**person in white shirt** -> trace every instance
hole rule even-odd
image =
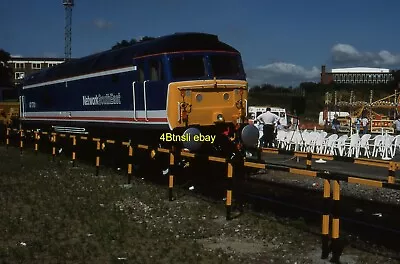
[[[266,112],[258,116],[257,119],[260,122],[264,124],[263,128],[264,146],[265,147],[271,147],[273,146],[275,125],[279,120],[279,117],[275,114],[271,113],[271,109],[268,107]]]
[[[397,119],[397,120],[394,121],[395,128],[395,132],[396,134],[400,134],[400,115]]]
[[[357,116],[355,123],[355,127],[358,135],[359,133],[360,135],[361,121],[359,117],[358,117]]]
[[[367,134],[368,132],[368,122],[369,124],[368,118],[364,116],[361,120],[361,121],[363,128],[363,134]]]

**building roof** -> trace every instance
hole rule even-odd
[[[11,57],[11,60],[8,61],[8,63],[36,63],[57,62],[63,62],[64,60],[64,58],[58,58],[40,57]]]
[[[332,69],[331,73],[390,73],[390,69],[380,68],[359,67],[358,67],[354,67],[350,68],[340,68]]]

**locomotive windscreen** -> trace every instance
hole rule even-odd
[[[173,79],[201,78],[206,77],[208,72],[211,78],[233,77],[238,78],[244,78],[244,72],[241,60],[239,55],[235,54],[220,53],[220,54],[211,53],[209,54],[185,54],[173,56],[169,60]]]
[[[237,76],[235,77],[243,76],[244,72],[241,66],[241,62],[239,58],[239,56],[235,56],[222,54],[217,54],[213,55],[209,55],[210,59],[212,71],[212,76],[217,78],[221,77],[232,76]]]
[[[171,72],[174,79],[189,78],[198,78],[205,77],[206,73],[204,61],[204,56],[200,55],[180,55],[182,56],[177,56],[170,59]]]

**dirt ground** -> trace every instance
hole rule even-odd
[[[78,167],[73,168],[69,160],[61,156],[53,163],[50,155],[40,154],[36,156],[29,150],[20,156],[18,148],[11,148],[7,151],[4,146],[0,146],[0,204],[1,208],[0,221],[0,263],[330,263],[320,259],[320,237],[303,231],[292,221],[277,218],[272,215],[257,216],[251,213],[246,213],[230,221],[226,221],[223,201],[215,204],[191,195],[189,190],[180,190],[178,199],[172,202],[168,201],[167,186],[158,186],[151,184],[140,178],[134,178],[132,184],[127,185],[124,173],[101,168],[99,176],[95,177],[95,167],[78,163]],[[341,259],[343,263],[400,263],[387,257],[358,250],[354,248],[345,248]]]

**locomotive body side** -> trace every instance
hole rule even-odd
[[[96,133],[90,129],[95,130],[99,127],[107,126],[123,128],[139,128],[148,127],[152,129],[169,129],[165,112],[165,104],[160,104],[147,110],[145,115],[143,104],[137,104],[134,112],[133,102],[134,94],[132,87],[134,83],[134,68],[132,65],[124,68],[72,77],[33,85],[25,86],[23,92],[23,101],[24,109],[20,119],[27,125],[34,127],[46,126],[52,126],[56,131],[69,132],[80,131]]]
[[[167,40],[151,41],[117,51],[109,51],[60,65],[30,77],[23,87],[21,95],[21,124],[28,129],[44,128],[66,133],[88,133],[94,136],[117,136],[126,139],[136,139],[140,142],[147,136],[153,140],[166,132],[181,134],[189,127],[196,127],[206,134],[219,133],[216,128],[235,130],[236,125],[242,123],[247,109],[247,82],[239,52],[218,40],[212,35],[193,33],[167,37]]]

